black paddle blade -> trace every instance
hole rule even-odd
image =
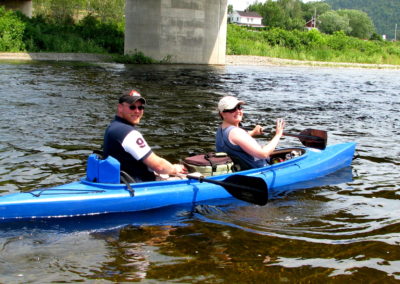
[[[219,185],[222,187],[235,198],[251,203],[259,205],[265,205],[268,200],[268,185],[262,178],[239,175],[233,175],[229,177],[222,181],[204,178],[203,176],[194,175],[188,174],[187,177],[189,179],[193,179],[197,180],[201,182],[205,182],[214,184]]]
[[[326,148],[327,142],[327,132],[322,130],[312,129],[305,129],[300,133],[299,138],[299,139],[302,143],[304,145],[308,147],[324,150]]]
[[[246,176],[238,175],[232,175],[224,180],[222,186],[234,197],[241,200],[251,203],[263,206],[268,202],[268,186],[262,178]]]

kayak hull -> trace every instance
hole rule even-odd
[[[216,199],[228,198],[233,197],[222,187],[211,183],[185,179],[181,180],[148,182],[131,184],[134,191],[133,197],[124,184],[116,184],[96,183],[83,180],[50,188],[34,190],[30,192],[15,193],[0,197],[0,220],[9,220],[35,218],[65,217],[141,211],[174,205],[199,202]],[[306,148],[303,155],[284,162],[257,169],[209,177],[206,178],[222,181],[230,175],[236,174],[257,177],[264,179],[268,186],[268,196],[274,196],[283,192],[292,185],[319,178],[351,165],[353,158],[356,144],[350,142],[328,146],[325,150]]]

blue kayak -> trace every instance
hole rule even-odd
[[[188,179],[134,183],[129,184],[97,182],[89,181],[86,176],[79,181],[54,187],[25,192],[11,194],[0,197],[0,220],[11,220],[37,218],[66,217],[143,211],[180,204],[187,204],[217,199],[232,198],[231,194],[222,186],[209,182],[203,182],[199,180]],[[255,177],[264,181],[269,196],[276,196],[294,185],[319,178],[351,165],[354,155],[356,144],[350,141],[349,143],[331,145],[322,150],[310,148],[291,148],[277,150],[281,155],[294,150],[301,151],[301,155],[266,167],[208,177],[207,180],[217,182],[226,180],[233,176]]]

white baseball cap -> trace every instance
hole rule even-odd
[[[225,110],[230,110],[235,108],[238,104],[243,105],[241,104],[245,104],[245,102],[237,99],[236,97],[230,96],[225,96],[220,100],[218,104],[218,108],[219,112],[223,112]]]

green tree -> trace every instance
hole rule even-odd
[[[351,29],[349,24],[349,20],[347,16],[345,14],[344,16],[339,14],[335,11],[330,10],[332,11],[328,11],[321,15],[318,19],[318,28],[319,28],[321,32],[328,34],[332,34],[338,31],[342,31],[347,34],[350,33]]]
[[[0,6],[0,51],[10,52],[9,51],[13,52],[22,50],[26,47],[23,42],[23,36],[25,28],[25,24],[20,17],[25,17],[21,13],[17,13],[10,10],[6,10],[4,7]]]
[[[332,10],[331,6],[327,3],[323,2],[307,2],[309,3],[304,3],[302,8],[303,10],[303,17],[306,22],[310,20],[313,16],[317,16],[317,18],[321,15],[328,11]]]
[[[34,0],[34,16],[42,15],[47,19],[52,19],[56,23],[66,24],[78,21],[87,15],[90,14],[98,18],[103,22],[113,22],[115,23],[124,21],[124,16],[125,0]]]
[[[277,3],[282,7],[289,18],[302,18],[303,14],[302,6],[302,2],[298,0],[278,0]]]
[[[125,7],[125,0],[92,0],[88,1],[82,0],[78,0],[81,1],[86,2],[86,9],[90,10],[93,13],[100,18],[102,22],[110,22],[108,21],[116,22],[120,22],[124,21],[124,17],[125,13],[124,11]]]
[[[398,0],[334,0],[324,0],[331,5],[333,9],[337,10],[342,9],[351,9],[360,10],[366,12],[373,21],[378,33],[387,35],[390,38],[394,38],[395,24],[400,24],[400,1]]]
[[[75,15],[75,9],[81,6],[80,0],[35,0],[34,8],[33,12],[34,16],[40,15],[48,19],[52,19],[53,22],[56,23],[68,24],[73,23],[73,19]]]
[[[265,4],[257,2],[253,4],[248,7],[249,10],[258,12],[263,18],[263,24],[270,27],[276,27],[290,30],[297,29],[302,29],[305,23],[303,18],[302,3],[298,0],[279,0],[277,1],[269,0],[264,3]]]
[[[278,4],[282,7],[285,12],[286,16],[286,28],[290,30],[294,30],[295,29],[299,30],[304,28],[305,22],[306,22],[303,17],[302,2],[298,0],[278,0]]]
[[[255,11],[259,12],[262,15],[263,19],[263,24],[270,27],[274,27],[285,28],[285,14],[283,10],[278,4],[278,3],[271,0],[269,0],[263,4],[256,4]],[[248,10],[252,10],[252,6],[250,6]]]
[[[353,10],[348,9],[344,10],[339,10],[336,12],[340,15],[349,19],[349,25],[351,29],[348,35],[364,39],[369,39],[374,32],[375,32],[375,28],[373,23],[370,17],[364,12],[357,10]]]
[[[234,13],[233,12],[233,5],[228,5],[227,9],[227,13],[230,14]]]

